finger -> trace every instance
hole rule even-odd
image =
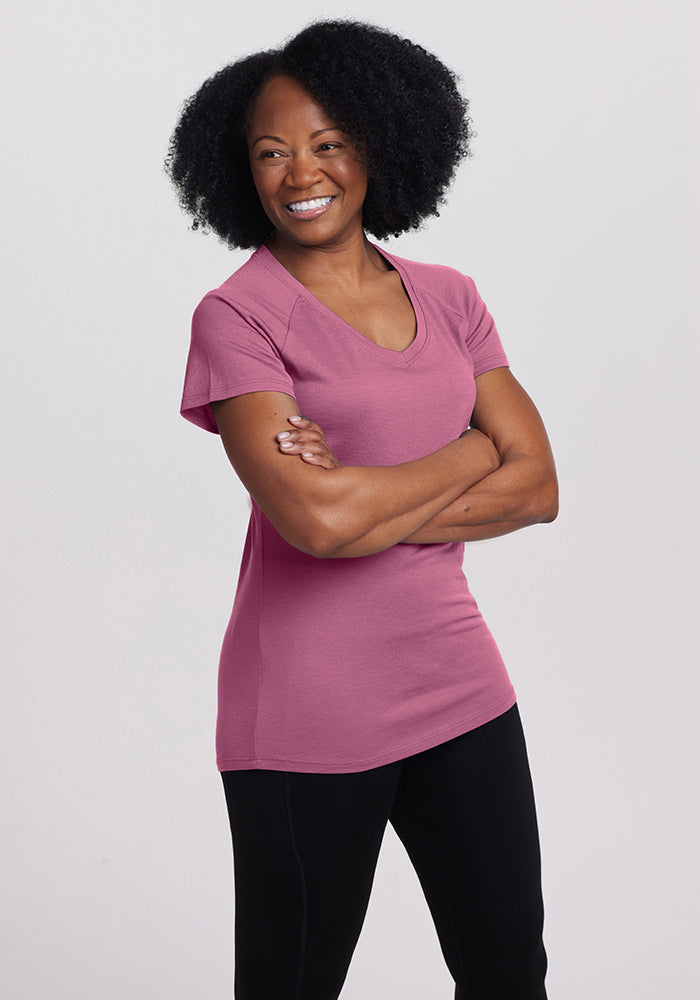
[[[280,450],[288,454],[300,454],[305,451],[309,451],[315,454],[322,454],[330,451],[326,442],[323,440],[302,437],[298,438],[290,437],[277,442]]]
[[[319,425],[309,418],[301,416],[292,416],[287,419],[292,422],[295,427],[301,429],[308,429],[312,428],[322,434],[323,433]]]
[[[287,454],[295,454],[299,455],[305,452],[309,452],[315,456],[329,454],[330,450],[325,441],[287,438],[278,443],[280,450]]]
[[[321,454],[315,454],[311,452],[303,452],[300,457],[305,463],[327,469],[335,468],[337,464],[329,453]]]
[[[327,445],[323,442],[291,437],[278,442],[278,446],[281,451],[286,454],[290,454],[299,455],[303,452],[308,451],[316,455],[322,454],[328,450]]]
[[[299,451],[299,456],[305,461],[320,465],[328,469],[339,467],[339,463],[324,441],[320,445],[300,446]]]
[[[296,432],[285,435],[285,431],[277,435],[277,440],[278,446],[284,453],[299,454],[306,450],[319,454],[330,450],[324,438],[312,431]]]
[[[320,429],[311,428],[291,431],[281,431],[276,434],[276,439],[279,441],[285,440],[298,441],[305,440],[310,441],[323,441],[324,437]]]

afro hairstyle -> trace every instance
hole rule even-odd
[[[424,48],[387,30],[366,23],[344,20],[325,20],[310,24],[280,49],[264,51],[231,63],[213,75],[186,101],[171,138],[164,166],[178,193],[181,206],[192,218],[192,228],[215,232],[230,248],[257,248],[273,234],[272,224],[263,211],[251,177],[246,134],[253,103],[266,82],[276,75],[292,75],[358,146],[367,163],[368,185],[363,211],[363,228],[380,239],[420,227],[425,218],[436,215],[460,160],[468,155],[472,132],[468,101],[460,94],[455,74]]]

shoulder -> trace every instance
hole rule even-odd
[[[441,307],[450,309],[464,316],[469,316],[479,299],[473,279],[455,268],[447,265],[415,261],[382,251],[395,266],[406,274],[414,287],[422,296],[437,301]]]
[[[264,247],[256,251],[232,274],[218,286],[208,291],[196,306],[193,315],[193,326],[225,323],[246,324],[267,333],[285,333],[299,293],[280,279],[277,273],[266,264]]]

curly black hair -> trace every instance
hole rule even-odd
[[[363,227],[379,239],[417,228],[425,218],[436,214],[460,160],[468,155],[472,132],[468,101],[459,92],[456,75],[435,56],[409,40],[367,23],[331,19],[310,24],[280,49],[260,52],[220,69],[186,103],[171,138],[165,168],[177,190],[182,208],[193,217],[192,229],[213,230],[229,247],[258,248],[273,232],[255,190],[249,165],[246,131],[254,101],[268,79],[281,74],[293,76],[355,142],[367,161],[368,185],[363,211]]]

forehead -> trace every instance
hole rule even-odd
[[[328,114],[295,78],[287,76],[277,76],[266,82],[251,108],[249,132],[261,128],[279,135],[285,129],[308,126],[310,130],[334,124]]]

